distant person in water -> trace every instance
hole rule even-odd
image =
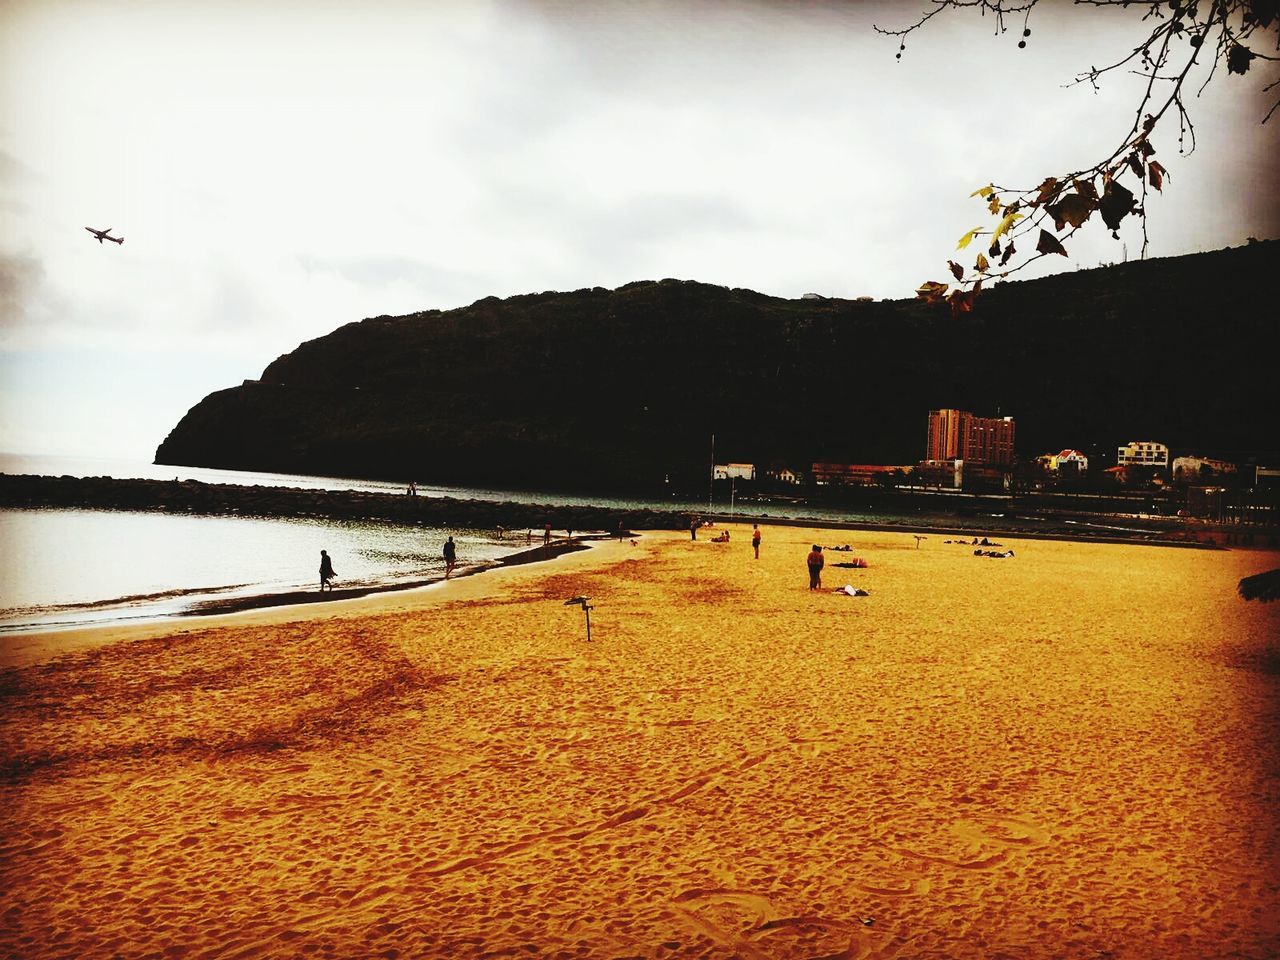
[[[807,566],[810,580],[809,589],[814,590],[821,589],[821,573],[825,562],[821,546],[814,544],[810,553],[807,557]]]
[[[549,522],[544,525],[544,535],[543,540],[544,546],[550,545],[552,534],[552,528]]]
[[[759,560],[759,554],[762,536],[758,526],[758,524],[753,524],[753,530],[751,542],[753,547],[755,559]]]
[[[327,587],[331,592],[333,588],[332,581],[336,575],[330,558],[326,551],[322,549],[319,571],[321,593]]]
[[[456,564],[456,545],[453,537],[449,536],[443,546],[443,558],[445,562],[446,572],[446,578],[452,573]]]

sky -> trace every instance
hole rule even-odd
[[[924,279],[943,280],[958,237],[989,219],[970,192],[988,182],[1025,186],[1106,156],[1132,123],[1138,77],[1111,75],[1098,92],[1068,83],[1077,72],[1133,46],[1142,27],[1133,11],[1100,11],[1049,0],[1034,12],[1027,49],[974,14],[935,19],[904,51],[872,26],[903,26],[924,3],[748,2],[486,0],[340,3],[165,0],[0,0],[0,452],[150,458],[167,433],[206,393],[238,384],[302,342],[364,317],[454,308],[482,298],[677,277],[777,294],[907,299]],[[1280,236],[1278,119],[1261,126],[1267,106],[1257,71],[1245,78],[1220,74],[1191,106],[1199,147],[1180,158],[1172,128],[1153,137],[1170,181],[1149,208],[1150,256],[1172,256]],[[1142,236],[1134,223],[1116,241],[1095,228],[1044,267],[1069,271],[1139,256]],[[124,245],[98,244],[83,227],[112,228]]]

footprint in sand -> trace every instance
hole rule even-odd
[[[885,939],[857,920],[835,919],[817,915],[785,916],[765,897],[748,891],[724,888],[700,889],[688,890],[674,898],[673,905],[690,929],[745,960],[771,960],[778,956],[820,956],[827,960],[867,960],[878,955]]]
[[[988,815],[957,821],[950,826],[949,832],[966,845],[966,855],[958,857],[924,853],[904,847],[893,848],[901,855],[914,860],[946,866],[965,871],[983,871],[992,870],[1004,864],[1017,849],[1027,850],[1046,845],[1049,840],[1048,832],[1032,822],[1024,819],[997,815]]]

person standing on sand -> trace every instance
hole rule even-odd
[[[446,541],[443,547],[443,558],[445,562],[446,570],[446,578],[451,574],[456,564],[456,545],[452,536],[449,536]]]
[[[545,524],[543,542],[544,546],[549,546],[551,542],[552,530],[551,524],[549,522]]]
[[[753,547],[755,559],[759,560],[759,553],[762,536],[758,526],[758,524],[753,524],[753,530],[751,542]]]
[[[326,551],[322,549],[319,571],[320,581],[320,589],[322,593],[327,586],[331,593],[333,589],[332,582],[336,575],[330,558]]]
[[[810,580],[809,587],[810,591],[821,589],[821,573],[825,562],[821,546],[814,544],[810,553],[807,558],[807,564]]]
[[[691,536],[691,540],[696,541],[696,533],[698,528],[701,524],[697,517],[692,517],[690,521],[690,525],[689,527]]]

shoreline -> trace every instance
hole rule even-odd
[[[295,606],[356,599],[387,593],[411,591],[484,573],[499,568],[553,560],[562,555],[589,549],[582,541],[604,539],[602,534],[574,537],[573,542],[562,539],[549,544],[523,550],[498,559],[459,567],[453,573],[419,580],[345,588],[323,592],[313,589],[264,594],[220,600],[216,599],[200,602],[178,614],[179,618],[214,616],[275,607]]]
[[[447,578],[366,588],[352,588],[349,595],[299,591],[238,600],[225,601],[226,607],[165,615],[145,619],[99,622],[48,629],[36,628],[11,633],[0,633],[0,673],[122,643],[225,629],[245,629],[418,611],[447,603],[484,598],[512,583],[543,574],[539,563],[556,560],[556,570],[572,570],[591,565],[600,554],[610,554],[629,543],[602,536],[577,536],[574,544],[552,542],[550,554],[541,546],[461,570]],[[298,597],[297,601],[259,603],[255,600]]]

